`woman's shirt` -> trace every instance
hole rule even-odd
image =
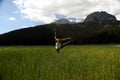
[[[56,44],[55,48],[57,49],[60,49],[61,47],[61,43],[58,38],[57,40],[56,38],[56,43],[55,46]]]

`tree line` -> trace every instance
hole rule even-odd
[[[70,44],[78,45],[81,44],[119,44],[120,42],[120,21],[116,21],[118,22],[106,23],[101,24],[93,23],[86,23],[70,24],[50,24],[40,25],[28,28],[27,28],[16,30],[3,34],[0,35],[0,45],[53,45],[55,44],[54,35],[54,29],[56,29],[57,33],[58,36],[62,38],[67,37],[72,37],[73,41],[74,42]]]

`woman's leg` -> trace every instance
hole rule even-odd
[[[56,49],[57,53],[59,53],[59,50],[61,49]]]
[[[63,47],[68,44],[72,42],[71,40],[68,41],[62,44],[62,48]]]

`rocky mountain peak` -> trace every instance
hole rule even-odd
[[[108,12],[102,11],[100,12],[96,12],[92,13],[86,17],[85,21],[83,22],[87,22],[100,23],[98,24],[109,22],[113,22],[117,21],[115,16],[112,15],[107,13]]]
[[[57,24],[70,24],[72,23],[68,20],[64,18],[60,18],[62,19],[59,19],[52,23]]]

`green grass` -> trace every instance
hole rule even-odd
[[[0,80],[120,80],[120,47],[114,46],[67,46],[61,50],[61,51],[58,55],[56,52],[54,48],[54,46],[22,46],[16,47],[18,46],[15,46],[11,47],[0,47]]]

